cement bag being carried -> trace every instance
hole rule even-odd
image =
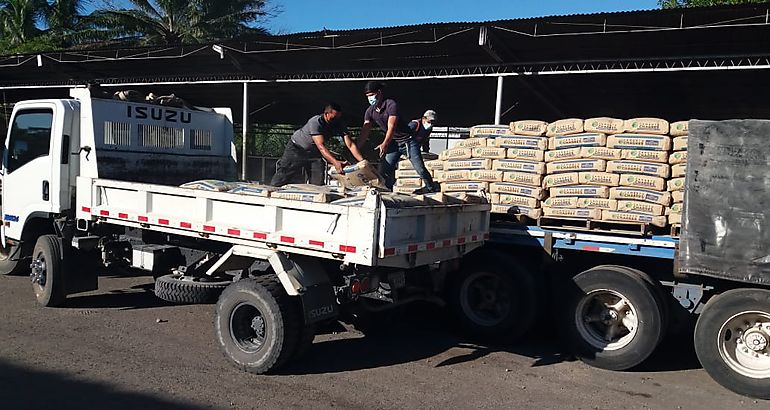
[[[356,164],[343,167],[344,174],[340,175],[333,167],[329,171],[329,175],[335,179],[344,187],[368,186],[377,187],[384,187],[385,185],[382,178],[368,161],[364,160]]]

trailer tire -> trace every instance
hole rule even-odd
[[[183,280],[181,274],[170,274],[158,277],[155,282],[155,294],[158,298],[172,303],[181,304],[197,304],[214,303],[226,287],[232,283],[232,281],[228,281],[208,282],[195,279],[189,280]]]
[[[304,326],[298,299],[287,295],[279,280],[273,275],[265,275],[236,282],[227,287],[220,297],[217,305],[215,321],[215,333],[221,349],[227,358],[237,367],[245,371],[257,374],[263,374],[277,370],[292,357],[298,355],[298,346]],[[304,334],[305,344],[310,336]]]
[[[0,248],[0,275],[19,275],[28,274],[30,269],[29,266],[29,262],[28,258],[21,258],[20,255],[15,255],[21,251],[19,249],[20,245],[12,245],[10,246]],[[12,260],[11,256],[15,256],[18,260]]]
[[[485,339],[493,339],[506,342],[512,342],[522,337],[533,326],[538,300],[538,289],[532,274],[522,269],[518,263],[507,255],[491,250],[481,250],[470,255],[464,260],[460,270],[453,280],[451,292],[451,306],[463,329],[473,336]]]
[[[659,295],[649,279],[639,271],[613,266],[599,266],[577,274],[572,279],[572,285],[566,295],[566,306],[563,320],[568,342],[575,355],[584,362],[595,367],[611,370],[625,370],[637,366],[650,356],[663,338],[665,315],[660,304]]]
[[[42,306],[53,307],[62,305],[66,299],[65,270],[66,264],[64,259],[63,246],[62,240],[55,235],[43,235],[38,238],[34,247],[32,257],[31,278],[34,292],[37,300]]]
[[[734,289],[711,298],[700,315],[696,324],[694,339],[696,353],[700,362],[709,375],[719,384],[736,393],[760,399],[770,399],[770,355],[770,339],[770,290],[758,289]],[[757,322],[762,326],[755,326]]]

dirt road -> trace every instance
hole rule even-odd
[[[343,327],[326,329],[326,334],[319,335],[304,361],[286,368],[280,375],[260,376],[243,373],[231,367],[216,347],[212,328],[213,305],[169,306],[151,294],[152,278],[142,277],[101,277],[99,291],[70,297],[66,308],[42,308],[36,305],[27,277],[0,277],[0,409],[136,409],[363,408],[400,408],[612,409],[627,408],[704,409],[768,409],[770,404],[734,395],[714,383],[698,365],[687,337],[668,341],[666,347],[641,369],[633,372],[613,372],[593,369],[561,353],[557,337],[547,330],[536,331],[523,345],[502,350],[473,344],[457,336],[449,319],[431,309],[418,310],[399,320],[382,334],[368,335]]]

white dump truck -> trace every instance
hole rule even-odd
[[[435,297],[450,283],[455,272],[473,273],[457,269],[460,257],[482,246],[489,235],[489,204],[463,201],[435,201],[419,206],[393,206],[375,189],[351,206],[184,188],[178,185],[203,178],[231,181],[237,177],[231,115],[227,109],[205,110],[95,97],[88,88],[72,89],[70,99],[23,101],[14,106],[5,147],[2,181],[2,215],[0,271],[4,273],[29,273],[38,302],[45,307],[63,304],[69,294],[97,288],[96,266],[129,266],[154,272],[158,297],[175,302],[200,302],[218,299],[215,329],[218,341],[226,355],[239,367],[257,374],[273,370],[301,352],[312,340],[317,324],[337,318],[340,305],[362,301],[396,304]]]

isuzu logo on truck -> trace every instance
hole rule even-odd
[[[191,123],[191,113],[182,111],[178,111],[171,109],[166,109],[158,107],[135,106],[129,105],[127,107],[127,115],[129,118],[144,119],[150,118],[154,120],[172,122]]]

